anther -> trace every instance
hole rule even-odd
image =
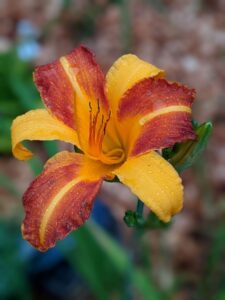
[[[99,114],[100,110],[100,102],[98,98],[97,100],[97,111]]]
[[[89,102],[89,112],[92,112],[92,109],[91,102]]]
[[[98,141],[100,138],[101,133],[104,122],[104,116],[102,113],[102,117],[100,127],[99,127],[96,140]]]
[[[108,118],[106,120],[103,131],[104,132],[104,136],[106,132],[106,128],[111,116],[111,111],[109,111]]]

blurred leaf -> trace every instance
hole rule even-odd
[[[21,236],[19,226],[14,220],[2,221],[1,219],[0,224],[0,271],[1,269],[0,277],[0,299],[14,299],[23,300],[30,299],[29,289],[28,284],[26,277],[26,268],[25,259],[21,255],[20,246],[21,238],[17,238]]]
[[[43,167],[43,165],[39,157],[35,156],[33,158],[28,161],[28,163],[35,176],[39,175],[42,171]]]
[[[98,299],[113,299],[113,294],[116,299],[120,299],[126,289],[126,286],[130,284],[132,288],[137,290],[141,296],[141,299],[150,300],[148,299],[156,300],[161,299],[160,293],[156,290],[155,286],[151,284],[149,276],[145,275],[142,270],[133,266],[127,252],[114,240],[96,224],[90,221],[88,223],[72,234],[75,240],[75,246],[70,249],[62,248],[63,251],[73,266],[80,271],[80,272],[87,281]]]
[[[0,109],[0,114],[3,116],[9,116],[13,117],[20,112],[22,113],[21,105],[12,98],[13,99],[11,99],[7,97],[5,98],[3,98],[0,101],[1,104]],[[2,97],[2,95],[0,96]]]
[[[208,255],[205,266],[205,272],[206,276],[203,277],[201,282],[198,288],[198,299],[209,299],[222,300],[225,293],[224,278],[225,280],[225,271],[223,262],[225,254],[225,243],[224,245],[225,237],[225,224],[223,221],[222,224],[216,225],[213,229],[211,225],[211,235],[210,246],[208,250]]]
[[[210,257],[208,261],[209,265],[211,270],[215,269],[219,264],[222,258],[225,254],[225,243],[224,245],[225,237],[225,224],[223,224],[219,226],[214,233],[213,241],[211,251]],[[225,274],[225,269],[224,271],[224,276]]]
[[[1,89],[0,98],[0,102],[4,101],[17,102],[21,107],[20,112],[35,108],[41,103],[38,93],[33,83],[32,76],[32,71],[33,67],[28,63],[20,60],[17,55],[15,50],[13,49],[8,52],[0,54],[0,69],[1,81],[0,85]],[[10,71],[6,72],[10,66]]]
[[[0,129],[1,142],[0,145],[0,153],[7,153],[11,152],[11,143],[10,130],[11,124],[14,118],[28,110],[36,108],[41,106],[40,98],[32,80],[32,71],[33,67],[26,62],[22,61],[18,58],[15,50],[11,48],[11,50],[5,53],[0,53],[0,121],[1,124]]]
[[[0,127],[0,140],[1,138],[0,145],[0,152],[2,153],[6,153],[11,152],[11,143],[10,132],[11,122],[11,118],[7,117],[3,118],[4,117],[0,117],[1,126]]]
[[[166,5],[163,0],[145,0],[150,6],[154,8],[159,12],[166,12]]]
[[[221,290],[223,291],[218,291],[216,297],[215,295],[215,300],[224,300],[225,298],[225,290]]]
[[[70,249],[66,249],[62,248],[63,252],[74,267],[84,278],[87,282],[89,286],[94,293],[98,299],[109,299],[109,295],[117,292],[118,288],[121,290],[121,279],[115,267],[107,258],[104,250],[99,244],[95,237],[92,233],[86,224],[79,229],[75,232],[70,235],[74,237],[75,243],[75,247]]]
[[[87,226],[92,233],[95,238],[99,243],[99,245],[103,248],[105,253],[114,264],[118,270],[121,274],[125,274],[129,271],[130,280],[132,285],[137,289],[144,299],[150,299],[154,300],[161,299],[160,293],[158,292],[153,284],[151,284],[149,276],[145,275],[141,270],[131,264],[129,256],[125,250],[114,240],[104,231],[96,224],[91,222]]]
[[[43,144],[46,152],[48,156],[48,158],[52,157],[53,156],[58,152],[59,152],[58,145],[56,141],[44,141]]]
[[[62,8],[65,9],[66,9],[70,8],[72,1],[70,0],[63,0],[62,4]]]
[[[26,62],[19,60],[17,56],[15,55],[11,57],[11,62],[12,66],[8,76],[9,83],[12,90],[16,96],[19,102],[25,111],[36,108],[41,106],[40,98],[36,89],[33,82],[32,71],[33,67]]]

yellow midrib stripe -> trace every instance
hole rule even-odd
[[[155,117],[159,115],[171,112],[186,112],[191,113],[191,108],[187,106],[181,105],[172,105],[174,106],[165,107],[161,109],[159,109],[148,114],[143,117],[139,120],[139,124],[142,125],[149,121]]]
[[[74,179],[65,185],[57,194],[52,200],[50,204],[46,210],[42,218],[39,231],[40,242],[43,246],[44,243],[45,237],[45,231],[52,214],[58,204],[65,194],[75,185],[82,180],[80,177]]]
[[[61,57],[60,60],[60,62],[63,68],[69,79],[71,84],[73,87],[75,91],[80,97],[82,100],[83,94],[76,79],[76,68],[73,69],[70,65],[68,61],[65,57]],[[78,69],[77,67],[77,71],[78,73]]]

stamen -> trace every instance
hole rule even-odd
[[[93,141],[93,133],[92,118],[92,106],[90,101],[89,103],[89,144],[91,145]]]
[[[111,115],[111,111],[109,111],[109,114],[107,119],[105,123],[104,129],[103,130],[105,136],[105,134],[107,125],[110,119]]]
[[[96,141],[98,141],[100,137],[101,132],[103,127],[104,121],[104,116],[102,113],[102,117],[101,124],[98,130]]]
[[[90,101],[89,104],[89,112],[92,112],[92,106]]]
[[[102,150],[102,145],[103,139],[106,133],[106,131],[107,125],[110,119],[111,115],[111,111],[109,111],[108,117],[105,122],[103,129],[103,131],[99,139],[100,150],[101,148]]]
[[[89,143],[91,150],[92,151],[94,155],[99,155],[102,149],[102,143],[106,132],[106,128],[111,116],[111,112],[110,111],[106,120],[105,119],[104,121],[105,117],[102,113],[101,121],[98,122],[99,115],[101,110],[100,103],[99,99],[97,99],[97,109],[96,113],[92,114],[93,111],[92,108],[91,102],[89,102],[89,111],[90,115],[89,120]]]
[[[99,99],[97,99],[97,112],[95,116],[94,115],[93,123],[92,127],[93,125],[93,136],[95,139],[95,134],[97,133],[95,133],[98,117],[98,116],[100,112],[100,106]]]
[[[97,104],[98,110],[97,110],[99,114],[100,110],[100,103],[99,99],[97,99]]]

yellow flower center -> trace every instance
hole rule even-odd
[[[109,111],[108,115],[106,118],[102,112],[101,114],[101,108],[99,102],[99,100],[97,100],[97,107],[95,111],[94,110],[91,104],[91,102],[89,102],[89,149],[88,153],[91,158],[96,160],[100,159],[103,163],[108,164],[117,164],[121,163],[126,160],[125,159],[125,152],[122,148],[118,147],[116,147],[111,150],[104,153],[102,147],[103,149],[103,141],[106,134],[106,132],[107,126],[110,120],[111,115],[111,111]]]

